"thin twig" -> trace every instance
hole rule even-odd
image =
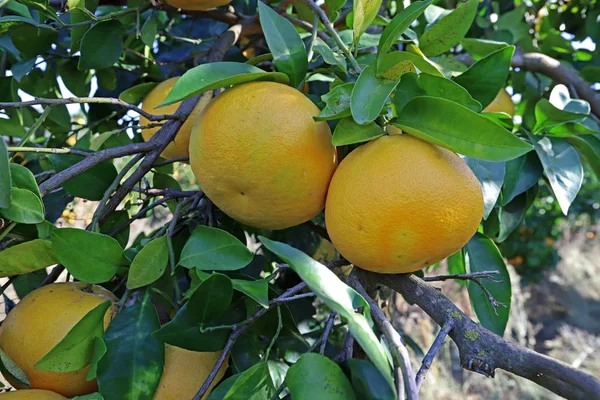
[[[162,161],[154,164],[153,168],[157,168],[178,162],[188,162],[189,160],[189,156],[181,156],[183,157],[178,157]]]
[[[451,330],[453,324],[453,320],[450,320],[439,332],[437,336],[429,350],[423,359],[421,367],[417,373],[416,378],[417,389],[421,389],[420,388],[425,378],[425,376],[430,368],[435,357],[442,345],[446,337]]]
[[[37,131],[46,119],[53,107],[49,106],[44,109],[44,110],[36,121],[31,127],[24,137],[20,141],[16,148],[23,148],[28,141]],[[12,151],[17,151],[16,149]]]
[[[462,280],[469,280],[484,279],[488,279],[496,283],[501,283],[504,281],[494,279],[492,275],[497,275],[501,272],[496,270],[492,270],[490,271],[485,271],[463,274],[440,275],[436,276],[421,278],[427,282],[440,281],[453,280],[451,279]]]
[[[68,154],[77,155],[85,157],[89,156],[92,153],[88,152],[79,150],[72,148],[65,148],[67,147],[59,148],[54,148],[32,147],[9,147],[6,149],[10,152],[28,152],[44,154]]]
[[[316,296],[314,292],[310,292],[308,293],[304,293],[289,297],[281,299],[276,299],[273,301],[278,302],[289,302],[297,300],[307,298]]]
[[[326,346],[328,341],[328,338],[332,330],[335,319],[335,318],[337,314],[335,311],[332,311],[329,316],[326,323],[323,333],[322,337],[322,341],[320,347],[319,353],[322,355],[325,353]]]

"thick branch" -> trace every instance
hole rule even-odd
[[[523,377],[540,385],[565,398],[586,400],[597,397],[600,392],[600,383],[597,379],[562,362],[514,344],[492,333],[470,319],[436,288],[429,285],[414,275],[385,275],[361,271],[361,278],[371,282],[385,285],[401,294],[407,302],[418,305],[439,325],[443,327],[452,322],[452,328],[449,335],[459,348],[462,368],[493,377],[495,369],[499,368]]]

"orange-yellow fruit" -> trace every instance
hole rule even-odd
[[[486,112],[502,112],[514,117],[515,111],[514,103],[508,93],[505,89],[501,89],[497,95],[494,99],[483,111]]]
[[[179,8],[183,10],[206,10],[225,5],[230,3],[232,0],[166,0],[167,4],[173,7]]]
[[[408,135],[382,136],[356,149],[341,162],[330,184],[325,212],[327,230],[336,249],[349,261],[361,268],[382,273],[406,273],[415,271],[435,263],[459,250],[475,233],[483,214],[483,198],[480,184],[471,170],[455,153]]]
[[[270,82],[252,82],[237,86],[220,94],[205,108],[193,130],[190,145],[190,164],[200,186],[211,200],[225,213],[244,224],[264,229],[282,229],[302,223],[316,216],[323,209],[330,179],[337,165],[336,149],[331,143],[331,133],[327,123],[312,120],[320,111],[311,101],[295,89],[283,84]]]
[[[85,291],[87,285],[83,283],[55,283],[35,290],[22,299],[8,315],[2,324],[0,330],[0,348],[25,372],[33,389],[44,389],[53,391],[67,397],[73,397],[97,391],[96,381],[85,381],[89,367],[73,372],[59,373],[34,368],[35,364],[59,343],[75,324],[81,320],[87,313],[106,300],[116,301],[115,295],[100,286],[92,286],[92,292]],[[106,313],[104,321],[105,328],[111,320],[112,306]],[[9,378],[5,377],[15,388],[24,388]]]
[[[173,346],[167,344],[165,350],[165,365],[162,377],[153,400],[173,400],[192,399],[211,371],[221,353],[222,352],[196,352]],[[228,366],[228,358],[220,368],[207,393],[201,400],[205,400],[212,389],[220,380],[223,376]]]
[[[192,112],[180,128],[173,142],[168,145],[161,154],[162,157],[167,159],[188,156],[189,142],[192,128],[198,116],[210,101],[211,98],[210,93],[202,96]],[[158,84],[145,98],[142,103],[142,109],[151,114],[174,114],[181,103],[180,102],[156,109],[165,99],[179,78],[175,77],[166,80]],[[142,136],[146,142],[160,129],[160,125],[154,127],[142,130]],[[151,121],[140,115],[140,126],[147,126],[161,121]]]
[[[47,390],[27,389],[23,390],[13,391],[0,394],[3,400],[61,400],[65,399],[65,397],[56,393]]]

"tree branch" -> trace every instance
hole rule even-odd
[[[458,347],[463,368],[489,376],[494,376],[495,369],[499,368],[530,380],[568,399],[587,400],[597,397],[600,392],[600,383],[597,379],[562,362],[514,344],[492,333],[470,319],[436,288],[429,285],[414,275],[386,275],[360,271],[360,278],[373,284],[378,283],[387,286],[401,294],[408,303],[419,305],[439,326],[445,326],[452,321],[453,327],[449,334]]]
[[[441,329],[429,350],[423,359],[422,364],[416,376],[416,380],[417,388],[420,389],[426,374],[431,366],[433,361],[450,330],[452,329],[453,321],[451,321]]]

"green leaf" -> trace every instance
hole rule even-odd
[[[471,97],[466,89],[452,81],[443,77],[422,73],[418,76],[414,73],[407,73],[402,76],[401,80],[395,89],[392,99],[392,103],[397,114],[401,113],[405,105],[415,97],[422,96],[440,97],[462,105],[475,112],[479,112],[482,108],[480,103]]]
[[[219,317],[225,312],[231,303],[233,292],[233,286],[231,280],[225,275],[218,273],[213,273],[210,277],[203,282],[194,293],[188,302],[188,311],[195,319],[198,323],[202,325]]]
[[[560,125],[571,122],[575,122],[581,120],[586,117],[587,114],[583,113],[579,113],[562,110],[556,107],[547,100],[542,98],[538,102],[535,107],[535,113],[536,123],[533,129],[534,133]]]
[[[11,172],[9,158],[7,148],[4,140],[0,135],[0,208],[8,208],[11,204]],[[0,124],[0,128],[2,127]]]
[[[440,20],[428,30],[424,32],[420,39],[420,48],[425,55],[430,56],[437,56],[449,50],[458,44],[465,36],[474,21],[478,5],[480,0],[469,0],[464,3],[460,3],[458,7]]]
[[[48,240],[36,239],[31,241],[15,245],[0,252],[0,277],[6,277],[16,275],[20,275],[39,270],[59,263],[52,247],[52,243]]]
[[[379,115],[382,109],[398,82],[386,79],[378,79],[375,74],[374,70],[368,65],[361,73],[356,83],[353,88],[351,98],[351,109],[352,115],[356,123],[363,125],[374,121]]]
[[[294,87],[298,87],[304,79],[308,68],[308,60],[305,46],[296,29],[291,22],[278,14],[269,6],[262,2],[258,2],[258,7],[260,19],[260,23],[263,30],[268,47],[272,54],[278,71],[285,73],[289,77],[290,85]]]
[[[498,93],[505,85],[510,69],[513,54],[515,50],[515,46],[507,46],[492,53],[475,63],[466,71],[454,79],[454,81],[466,88],[473,97],[480,102],[484,108],[492,102]]]
[[[80,49],[81,53],[78,66],[79,70],[95,69],[97,70],[112,67],[119,58],[124,49],[123,39],[123,35],[125,31],[123,25],[117,20],[108,20],[97,23],[85,33],[81,41]]]
[[[410,61],[414,65],[422,72],[442,77],[444,76],[437,67],[428,60],[418,55],[403,51],[398,51],[394,52],[388,53],[383,56],[377,73],[383,73],[392,68],[398,64],[406,61]]]
[[[347,321],[349,329],[363,349],[391,387],[394,386],[389,362],[384,349],[371,328],[372,324],[369,305],[356,291],[345,284],[329,269],[302,252],[284,243],[276,242],[261,236],[259,238],[265,247],[286,262],[329,308],[337,312],[343,320]],[[355,311],[359,306],[363,308],[364,315]]]
[[[29,379],[24,371],[0,348],[0,370],[3,376],[13,378],[17,382],[23,384],[26,388],[30,388],[30,384]]]
[[[10,175],[12,186],[18,188],[27,190],[31,192],[41,199],[41,195],[37,183],[33,174],[29,169],[19,164],[11,163],[10,166]]]
[[[59,67],[59,74],[65,85],[75,96],[86,97],[90,94],[92,75],[89,71],[82,71],[77,68],[79,59],[77,56],[73,58],[69,59]]]
[[[452,255],[448,257],[447,261],[448,263],[448,272],[451,274],[465,274],[466,272],[465,257],[463,248]],[[460,281],[459,279],[458,283],[466,286],[466,282]]]
[[[528,135],[539,157],[551,187],[563,213],[566,215],[571,204],[575,198],[583,182],[583,169],[578,152],[564,139],[546,136],[545,137]]]
[[[269,305],[268,290],[269,292],[268,282],[264,280],[258,280],[254,281],[250,280],[233,279],[232,281],[233,289],[243,293],[257,302],[266,309]]]
[[[84,172],[70,179],[63,184],[64,189],[71,195],[89,200],[97,201],[101,200],[105,192],[111,185],[114,180],[117,176],[117,172],[112,162],[108,161],[95,166]],[[60,172],[68,168],[82,160],[81,156],[58,154],[54,154],[49,157],[56,172]]]
[[[163,106],[175,103],[213,89],[254,81],[272,81],[287,84],[289,80],[288,76],[283,73],[267,72],[248,64],[233,62],[216,62],[210,63],[202,64],[189,70],[179,78],[161,105]]]
[[[87,375],[85,380],[89,381],[97,378],[97,370],[99,362],[107,351],[106,345],[103,338],[101,336],[95,338],[93,345],[93,349],[92,356],[90,363],[90,367]]]
[[[598,178],[600,178],[600,135],[584,135],[586,136],[574,137],[569,137],[564,139],[569,143],[576,148],[590,166]]]
[[[310,400],[317,399],[340,400],[348,400],[357,399],[352,386],[340,367],[333,361],[322,355],[314,353],[304,353],[296,363],[289,368],[285,381],[291,395],[294,400]]]
[[[220,229],[203,226],[198,226],[194,231],[183,248],[179,264],[187,268],[197,268],[201,270],[210,270],[229,271],[238,270],[249,264],[253,260],[253,255],[244,244],[232,235],[225,231]]]
[[[42,222],[44,219],[44,206],[40,198],[30,191],[29,190],[13,187],[10,193],[11,198],[9,207],[0,209],[0,214],[5,218],[19,223],[28,224],[36,224]]]
[[[119,95],[119,99],[131,104],[139,104],[144,97],[157,86],[157,82],[146,82],[129,88],[124,91]]]
[[[508,46],[506,42],[501,42],[484,39],[474,38],[464,38],[460,43],[471,56],[477,61],[482,59],[495,52]]]
[[[13,43],[18,50],[26,57],[33,58],[48,51],[50,47],[56,40],[58,33],[56,30],[49,28],[42,28],[27,24],[23,24],[13,27],[10,31],[10,35]]]
[[[345,58],[341,53],[335,52],[321,39],[317,37],[313,45],[313,50],[318,53],[322,56],[324,62],[330,65],[339,67],[341,71],[345,74],[347,73],[347,64]]]
[[[79,321],[73,327],[60,342],[38,361],[35,365],[36,369],[61,373],[77,371],[90,364],[93,354],[95,338],[103,336],[104,330],[104,316],[111,305],[111,301],[107,300],[90,311]]]
[[[169,259],[169,253],[166,236],[162,236],[151,241],[142,248],[140,252],[136,255],[129,270],[127,282],[127,288],[131,290],[151,284],[160,278],[166,269]]]
[[[506,161],[517,157],[530,151],[532,147],[495,123],[468,109],[456,103],[440,98],[424,96],[414,98],[404,108],[397,121],[392,124],[412,135],[470,157],[490,161]]]
[[[7,136],[21,138],[25,135],[26,131],[20,122],[16,118],[4,119],[0,118],[0,130],[3,136]],[[3,147],[3,144],[0,144],[0,147]],[[1,155],[1,149],[0,152]]]
[[[354,16],[352,25],[353,27],[353,42],[355,46],[359,43],[359,39],[368,28],[376,17],[379,11],[382,1],[383,0],[353,0],[353,5],[352,9],[354,12]]]
[[[123,209],[124,210],[113,211],[108,217],[99,227],[99,233],[105,234],[113,237],[120,244],[122,248],[126,248],[129,241],[130,231],[129,225],[125,228],[115,234],[112,233],[115,229],[121,227],[129,222],[129,213]]]
[[[52,231],[52,244],[58,259],[75,278],[84,282],[94,284],[106,282],[112,278],[124,262],[123,250],[117,241],[109,236],[74,228],[62,228]]]
[[[11,16],[5,16],[0,18],[0,37],[4,36],[7,33],[14,28],[24,25],[29,25],[41,28],[52,28],[51,26],[37,23],[33,19],[25,17],[19,16],[9,15]]]
[[[152,48],[154,44],[154,41],[156,37],[158,28],[158,23],[157,19],[154,14],[151,14],[146,21],[142,27],[140,34],[140,38],[145,45]]]
[[[508,161],[506,165],[506,173],[503,188],[503,205],[507,204],[518,195],[526,191],[535,185],[543,175],[543,168],[537,155],[536,152],[531,152],[518,158]]]
[[[424,1],[417,1],[411,4],[406,8],[399,12],[390,22],[384,30],[380,38],[377,56],[377,69],[378,73],[384,72],[380,69],[383,58],[396,41],[425,10],[432,2],[434,0],[428,0]]]
[[[371,123],[364,125],[358,125],[351,117],[347,117],[340,120],[335,129],[332,139],[332,144],[335,146],[340,146],[357,143],[365,142],[381,136],[384,134],[383,130],[377,123]]]
[[[335,87],[330,91],[322,96],[321,98],[326,104],[324,109],[320,112],[318,116],[314,117],[314,120],[318,121],[331,120],[346,117],[351,115],[350,107],[352,91],[355,84],[354,82],[343,84]]]
[[[538,191],[538,187],[536,186],[526,192],[519,195],[506,205],[500,208],[498,216],[499,218],[499,231],[496,240],[499,243],[505,241],[513,231],[517,228],[526,212],[533,202],[534,201]]]
[[[358,359],[348,359],[345,364],[349,370],[351,383],[357,398],[364,400],[396,400],[395,394],[387,384],[384,378],[372,364],[366,360]]]
[[[235,380],[231,387],[222,399],[225,400],[254,400],[271,399],[276,390],[270,375],[267,362],[260,362],[242,373]]]
[[[119,399],[152,400],[161,378],[163,370],[165,354],[165,348],[164,343],[152,337],[151,333],[160,328],[160,322],[155,308],[151,300],[151,292],[148,287],[144,292],[142,298],[132,305],[120,311],[110,324],[104,336],[106,347],[106,353],[98,364],[97,375],[99,391],[105,399]]]
[[[498,199],[504,179],[505,173],[505,162],[493,162],[478,160],[468,157],[467,156],[464,160],[469,166],[479,181],[483,192],[484,202],[484,213],[483,218],[487,219]]]

